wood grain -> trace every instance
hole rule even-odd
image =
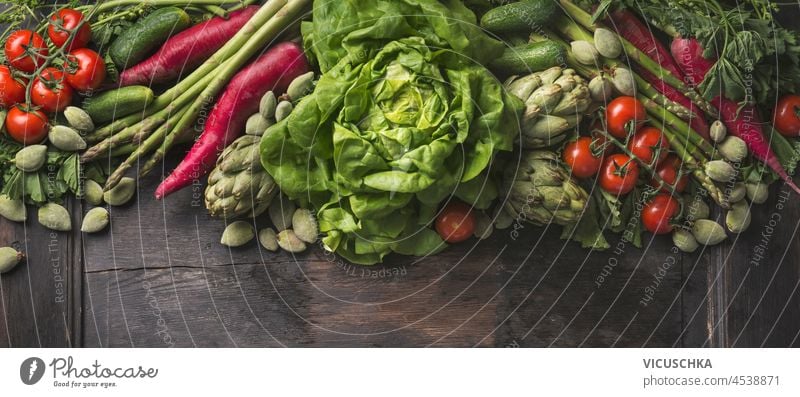
[[[231,251],[217,243],[225,222],[207,216],[202,205],[202,183],[159,202],[152,199],[153,189],[162,175],[152,175],[142,181],[136,201],[122,208],[111,208],[112,224],[107,232],[84,237],[79,232],[54,234],[38,225],[33,211],[24,226],[0,219],[0,245],[12,245],[27,252],[28,261],[0,278],[0,347],[132,347],[424,346],[539,347],[551,346],[684,347],[720,347],[800,346],[800,244],[797,237],[800,213],[794,194],[779,208],[781,186],[775,186],[770,202],[754,207],[752,227],[734,240],[690,255],[675,254],[668,238],[648,239],[646,249],[618,246],[607,252],[591,252],[561,241],[556,230],[526,226],[517,237],[500,230],[488,240],[457,245],[433,258],[392,257],[385,265],[367,268],[350,265],[315,248],[296,256],[261,251],[255,242]],[[797,6],[784,6],[783,18],[789,22],[796,20]],[[76,225],[85,208],[72,202],[70,206]],[[167,172],[183,153],[178,149],[164,168]],[[257,228],[266,224],[265,219],[257,219]]]
[[[225,224],[190,206],[193,191],[184,191],[162,203],[148,199],[156,180],[143,182],[138,203],[113,211],[111,232],[86,240],[84,342],[85,346],[424,346],[669,346],[681,342],[682,320],[681,261],[664,239],[654,239],[646,252],[627,246],[621,254],[590,252],[559,240],[557,231],[525,226],[515,241],[508,230],[497,232],[488,240],[457,245],[435,257],[418,259],[396,256],[380,267],[357,267],[325,254],[318,248],[297,256],[262,251],[254,242],[242,248],[228,249],[216,243]],[[643,307],[644,288],[654,284],[654,274],[668,258],[673,258],[649,305]],[[610,259],[617,263],[598,287],[596,281]]]
[[[0,347],[63,347],[75,345],[74,336],[75,299],[80,296],[80,291],[75,291],[71,277],[75,274],[80,274],[73,256],[74,235],[69,233],[52,232],[39,225],[36,221],[36,208],[28,208],[29,221],[25,224],[17,224],[0,218],[0,246],[11,246],[26,254],[27,259],[11,271],[0,276],[0,302],[3,314],[0,318]]]

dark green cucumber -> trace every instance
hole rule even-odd
[[[553,0],[525,0],[493,8],[481,17],[481,27],[495,33],[502,33],[519,32],[528,33],[542,27],[547,25],[553,18],[557,11],[557,1]]]
[[[526,74],[544,70],[551,67],[564,64],[566,61],[566,51],[564,47],[557,43],[552,41],[541,41],[543,42],[530,43],[514,47],[506,48],[502,55],[492,62],[490,66],[493,69],[502,73],[513,74]]]
[[[171,36],[187,28],[191,22],[189,15],[182,9],[175,7],[160,8],[131,25],[115,39],[109,48],[108,54],[118,68],[122,70],[137,64],[151,54]]]
[[[95,124],[100,124],[129,115],[134,113],[141,112],[153,101],[155,96],[153,92],[149,87],[143,86],[127,86],[91,97],[84,100],[82,107],[90,116]]]

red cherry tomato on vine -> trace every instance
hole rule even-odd
[[[648,202],[645,206],[642,212],[642,221],[644,228],[654,234],[666,234],[672,232],[673,226],[671,223],[680,210],[680,205],[677,200],[668,194],[657,194],[650,202]]]
[[[682,161],[675,154],[669,154],[661,164],[656,168],[656,173],[665,183],[673,186],[675,191],[680,193],[684,191],[688,183],[689,176],[686,169],[682,169]],[[654,177],[649,184],[654,187],[659,187],[659,182]],[[662,192],[668,193],[671,191],[666,186],[661,189]],[[678,179],[678,175],[680,175],[680,179]]]
[[[633,97],[629,96],[620,96],[611,101],[606,108],[606,119],[607,129],[610,134],[616,138],[624,140],[628,135],[630,130],[635,131],[647,120],[646,110],[640,101]]]
[[[608,157],[603,164],[600,171],[599,182],[600,186],[607,192],[618,196],[627,194],[635,187],[639,174],[639,168],[638,164],[625,154],[615,154]]]
[[[65,66],[66,78],[69,85],[79,92],[84,93],[90,92],[100,87],[106,76],[105,64],[102,58],[95,52],[89,49],[83,48],[79,48],[69,53]]]
[[[6,130],[10,137],[21,144],[26,145],[40,143],[47,136],[48,128],[48,119],[44,112],[37,110],[29,109],[24,105],[17,105],[10,109],[7,115],[5,123]]]
[[[66,51],[71,51],[74,49],[86,47],[91,39],[91,29],[88,22],[82,23],[84,19],[84,15],[78,10],[68,9],[62,9],[55,13],[51,18],[48,25],[48,36],[53,44],[58,47],[63,47],[69,40],[74,31],[78,29],[67,48],[66,46]]]
[[[6,58],[11,66],[23,72],[32,73],[40,66],[44,64],[45,58],[49,53],[42,37],[38,34],[30,30],[17,30],[10,35],[6,40],[4,49]]]
[[[66,82],[63,72],[56,68],[50,67],[43,70],[39,77],[34,80],[31,91],[31,98],[34,104],[40,107],[46,112],[53,113],[62,111],[71,104],[73,97],[73,90]]]
[[[632,154],[638,158],[643,163],[650,166],[656,166],[662,162],[668,154],[669,148],[669,143],[667,139],[659,129],[651,126],[647,126],[640,129],[632,138],[629,143],[628,147]],[[658,151],[658,159],[655,158]]]
[[[565,147],[563,153],[563,160],[568,166],[575,177],[581,179],[591,177],[597,173],[602,163],[603,148],[603,144],[590,137],[581,137],[576,140],[568,143]]]
[[[4,108],[8,108],[14,105],[25,101],[25,91],[27,80],[22,78],[15,79],[10,69],[6,66],[0,64],[0,107]]]
[[[800,106],[800,96],[796,95],[784,95],[778,102],[774,111],[773,120],[775,128],[783,135],[789,137],[795,137],[800,136]]]
[[[471,210],[471,207],[461,202],[449,202],[438,216],[435,222],[435,226],[436,230],[442,239],[449,243],[456,243],[461,242],[469,238],[473,233],[475,229],[475,222],[474,215]]]

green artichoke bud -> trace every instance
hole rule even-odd
[[[507,170],[505,178],[505,185],[509,193],[509,198],[505,208],[513,218],[524,219],[539,225],[554,223],[561,225],[567,225],[575,223],[580,217],[589,199],[588,194],[570,177],[569,173],[559,162],[559,158],[555,153],[548,151],[523,151],[519,169],[511,168]]]
[[[518,78],[514,77],[505,82],[505,87],[508,92],[521,99],[526,105],[522,120],[522,135],[520,141],[521,146],[528,149],[536,149],[550,146],[563,142],[566,138],[566,132],[574,128],[581,120],[582,114],[592,105],[592,98],[589,84],[572,69],[566,69],[559,67],[554,67],[549,69]]]
[[[269,205],[276,190],[274,181],[261,166],[259,160],[259,145],[261,137],[253,135],[244,135],[236,140],[223,151],[213,171],[209,174],[208,183],[205,192],[205,201],[206,207],[212,216],[219,217],[233,218],[247,216],[256,216],[264,212]]]

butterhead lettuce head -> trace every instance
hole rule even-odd
[[[505,93],[500,83],[475,57],[480,51],[472,45],[484,45],[486,55],[500,45],[475,27],[475,16],[462,5],[451,10],[437,1],[330,1],[314,11],[314,22],[303,27],[307,49],[312,50],[323,72],[312,94],[302,99],[288,117],[266,131],[261,143],[261,162],[287,196],[309,202],[316,210],[325,247],[357,264],[374,264],[391,252],[420,256],[441,250],[446,245],[430,226],[442,203],[455,197],[483,209],[498,195],[491,172],[493,156],[499,151],[509,151],[519,130],[517,116],[523,104]],[[406,13],[388,14],[401,8]]]

